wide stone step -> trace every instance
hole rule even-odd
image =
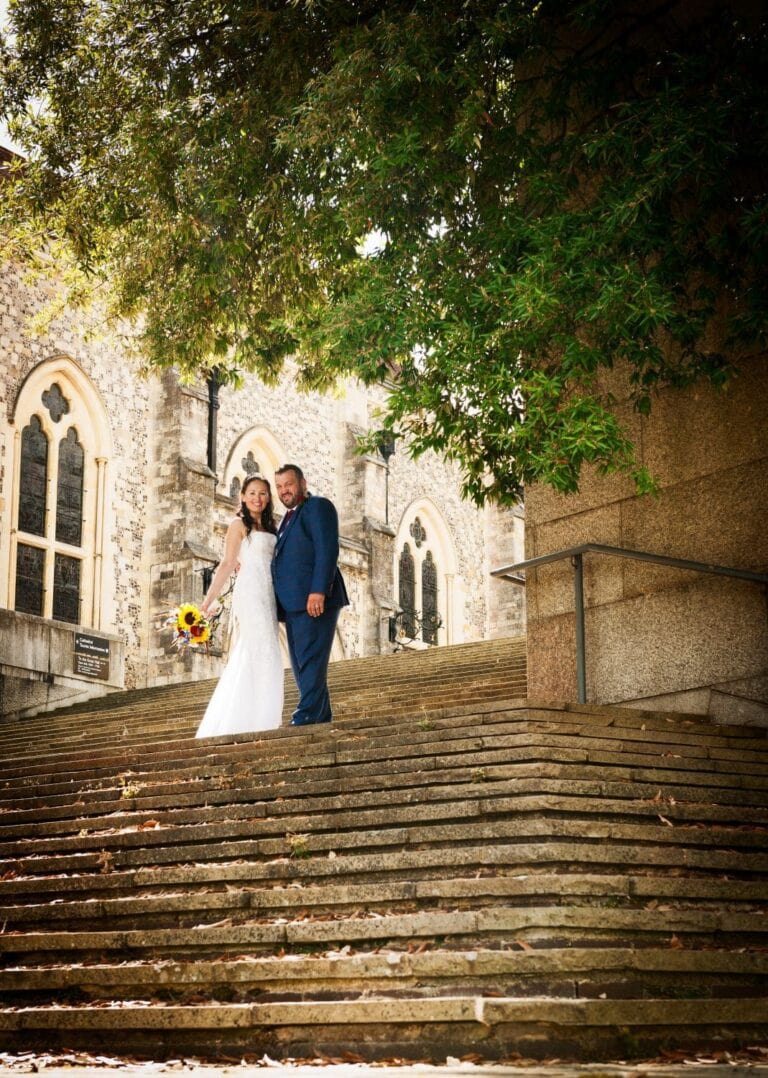
[[[329,727],[196,741],[192,735],[215,682],[138,692],[13,726],[0,772],[0,1046],[119,1050],[155,1058],[259,1052],[275,1059],[355,1052],[368,1059],[462,1055],[637,1058],[666,1046],[741,1047],[768,1039],[768,740],[761,729],[718,726],[699,717],[521,699],[524,642],[504,642],[337,665],[331,672],[336,721]]]
[[[186,737],[193,735],[202,717],[210,696],[210,692],[187,701],[183,707],[170,713],[166,707],[159,708],[153,716],[140,707],[127,710],[107,725],[94,724],[87,716],[73,717],[74,722],[78,717],[82,722],[62,729],[51,727],[38,731],[50,750],[56,752],[69,750],[74,753],[97,746],[108,748],[122,740],[133,746],[142,745],[167,736]],[[369,721],[381,717],[406,717],[414,711],[414,700],[423,699],[431,709],[510,698],[525,700],[525,682],[517,677],[492,684],[467,682],[460,690],[436,690],[434,686],[425,685],[420,693],[413,691],[408,694],[409,703],[402,703],[402,697],[370,696],[348,705],[340,705],[336,712],[337,720],[352,717]],[[29,731],[16,735],[4,730],[4,755],[8,758],[24,758],[29,752]],[[287,698],[283,713],[283,725],[287,724],[296,703],[295,699]]]
[[[10,895],[4,895],[0,915],[5,931],[41,931],[63,925],[72,930],[179,927],[219,922],[222,918],[243,919],[255,914],[266,917],[308,915],[351,914],[363,909],[370,913],[411,912],[448,904],[454,909],[475,909],[503,901],[507,905],[528,905],[534,898],[538,904],[647,909],[727,908],[729,912],[761,910],[766,891],[765,880],[727,880],[704,877],[683,878],[577,873],[573,871],[557,875],[538,873],[522,876],[457,877],[413,882],[379,880],[367,883],[280,886],[256,888],[252,885],[215,890],[203,883],[197,890],[179,889],[153,894],[137,887],[121,898],[98,897],[99,891],[86,900],[56,898],[46,902],[13,903]]]
[[[660,946],[676,939],[683,947],[718,941],[721,947],[735,947],[746,942],[748,949],[764,949],[768,941],[768,926],[761,912],[735,913],[711,910],[628,910],[582,907],[499,907],[462,911],[425,910],[402,914],[314,917],[293,921],[252,916],[249,921],[233,924],[203,923],[193,928],[104,931],[55,931],[0,934],[0,955],[4,965],[60,962],[65,954],[72,961],[90,962],[108,957],[125,960],[144,956],[179,957],[271,953],[284,949],[310,948],[314,951],[348,947],[363,949],[409,946],[416,943],[461,949],[495,946],[505,950],[515,946],[549,947],[601,945]]]
[[[419,822],[414,825],[412,804],[374,808],[357,807],[354,811],[285,816],[253,812],[246,818],[176,824],[151,820],[133,827],[101,829],[94,833],[23,839],[0,843],[0,869],[10,860],[22,861],[47,855],[162,846],[184,846],[190,843],[238,841],[252,836],[257,821],[260,838],[304,835],[308,851],[311,837],[321,836],[336,847],[378,844],[368,836],[374,829],[380,834],[393,833],[386,843],[440,842],[459,837],[466,841],[536,836],[619,840],[676,845],[757,849],[765,848],[768,828],[757,826],[750,827],[700,826],[700,821],[671,823],[666,815],[660,823],[657,814],[642,823],[626,822],[627,806],[622,802],[612,813],[610,801],[549,797],[486,799],[470,799],[421,805]]]
[[[422,696],[421,688],[427,695],[445,689],[445,674],[460,673],[462,677],[452,690],[453,698],[462,694],[464,682],[475,682],[474,691],[497,693],[504,678],[525,694],[525,639],[520,638],[452,647],[449,655],[440,649],[360,660],[349,660],[330,665],[329,683],[341,709],[345,707],[345,696],[356,692],[373,693],[386,707],[387,693],[376,683],[383,673],[396,689],[389,692],[390,699],[398,702],[412,690]],[[195,709],[194,726],[217,683],[213,680],[115,694],[107,700],[92,701],[15,723],[6,723],[4,732],[7,751],[14,751],[15,746],[27,744],[39,734],[48,745],[54,744],[60,735],[77,742],[79,734],[83,740],[90,736],[115,736],[115,728],[126,719],[138,718],[147,723],[158,720],[161,725],[169,720],[169,703],[190,728],[189,710]],[[286,672],[286,703],[292,707],[297,697],[292,677]]]
[[[685,873],[690,880],[727,875],[743,882],[760,881],[767,868],[768,857],[718,851],[688,851],[684,857],[679,849],[635,848],[629,845],[548,843],[543,842],[488,845],[477,847],[404,850],[371,854],[335,854],[335,850],[321,857],[280,857],[264,860],[213,860],[186,864],[116,869],[105,857],[96,872],[71,875],[66,879],[66,893],[90,898],[184,888],[189,889],[303,885],[358,884],[373,880],[387,882],[419,879],[439,890],[439,882],[474,873],[481,875],[521,875],[586,873],[647,875],[651,890],[648,898],[666,895],[667,875]],[[62,877],[15,876],[11,872],[0,884],[3,904],[13,904],[39,896],[61,896]],[[618,891],[617,901],[621,904],[626,891]]]
[[[461,995],[485,991],[506,996],[537,995],[565,998],[645,998],[649,993],[676,998],[686,994],[703,999],[718,991],[726,998],[763,997],[768,993],[768,955],[723,950],[698,952],[669,948],[583,948],[527,950],[445,951],[379,949],[378,953],[355,953],[349,948],[333,951],[328,956],[252,957],[220,961],[156,959],[109,964],[36,967],[23,966],[3,971],[0,994],[38,1000],[53,993],[58,1002],[146,999],[183,1003],[202,994],[212,1001],[351,998],[373,992],[383,998],[427,998],[442,994]]]
[[[135,749],[74,754],[40,762],[7,766],[0,780],[2,803],[7,806],[16,792],[26,794],[32,786],[36,793],[56,794],[56,786],[66,776],[65,789],[71,789],[75,779],[87,785],[80,790],[87,795],[95,780],[122,774],[122,786],[129,771],[132,777],[153,776],[157,782],[165,773],[170,779],[186,766],[191,771],[205,769],[210,763],[221,772],[222,761],[258,760],[259,766],[274,771],[295,768],[296,738],[312,746],[312,753],[301,758],[305,769],[321,766],[426,758],[433,768],[450,752],[471,760],[467,753],[509,749],[509,760],[537,752],[548,759],[556,758],[552,748],[571,760],[676,770],[685,766],[687,772],[705,771],[704,781],[722,782],[723,777],[768,789],[768,779],[764,779],[768,745],[764,739],[741,740],[737,750],[724,743],[707,744],[701,735],[685,734],[674,740],[650,743],[631,730],[590,729],[587,724],[564,723],[532,709],[504,709],[497,707],[473,724],[434,716],[378,737],[347,724],[316,732],[282,730],[256,737],[251,735],[228,739],[213,749],[210,742],[186,739]]]
[[[176,807],[170,794],[162,802],[163,808],[151,814],[122,807],[98,813],[101,802],[92,805],[90,814],[84,815],[85,803],[59,808],[9,812],[0,818],[8,822],[0,826],[0,853],[16,855],[24,851],[23,840],[34,843],[37,850],[42,840],[85,838],[185,826],[201,826],[259,818],[268,829],[297,814],[328,820],[330,813],[337,814],[336,825],[346,812],[378,812],[390,822],[410,817],[417,792],[411,787],[388,786],[333,796],[311,794],[305,787],[292,786],[290,790],[282,787],[278,798],[272,789],[260,799],[241,794],[235,801],[231,792],[218,791],[220,799],[206,798],[206,803],[193,807],[184,802]],[[468,815],[470,805],[478,813],[568,813],[613,818],[661,820],[668,827],[709,827],[768,828],[768,806],[720,805],[705,801],[649,800],[647,788],[633,795],[622,788],[623,797],[610,797],[603,784],[542,780],[539,784],[526,780],[493,782],[486,780],[418,790],[419,801],[427,815],[442,813],[447,818]]]
[[[671,853],[683,865],[720,865],[727,871],[768,872],[768,854],[753,851],[765,850],[765,835],[762,830],[708,829],[574,819],[512,817],[446,822],[441,815],[431,823],[425,810],[419,823],[409,823],[410,812],[400,825],[391,825],[375,813],[354,813],[352,830],[315,830],[316,817],[293,818],[290,830],[284,820],[259,820],[258,838],[252,838],[256,821],[237,821],[204,827],[157,828],[106,835],[21,842],[15,852],[0,857],[0,876],[12,872],[21,875],[46,875],[64,872],[104,872],[106,864],[110,869],[153,864],[181,864],[191,861],[245,858],[251,860],[336,855],[340,852],[370,853],[410,848],[438,848],[448,845],[488,845],[526,839],[570,847],[561,858],[574,857],[573,844],[579,842],[581,857],[591,858],[591,843],[602,849],[613,844],[615,863],[653,863],[652,858]],[[479,815],[478,805],[464,805],[466,817]],[[270,837],[270,823],[276,824]],[[344,820],[333,823],[343,827]]]
[[[353,768],[344,769],[343,783],[348,795],[339,795],[338,773],[330,769],[331,778],[319,778],[319,771],[284,773],[277,786],[269,777],[245,775],[241,767],[235,774],[230,767],[206,768],[211,778],[187,776],[181,781],[158,783],[126,771],[100,785],[86,790],[70,784],[64,793],[15,798],[6,803],[0,817],[9,829],[2,833],[11,837],[11,828],[28,820],[44,834],[46,822],[73,819],[90,828],[90,817],[112,818],[115,823],[128,819],[145,822],[177,810],[244,805],[244,812],[258,812],[256,804],[263,804],[262,812],[289,813],[296,798],[309,810],[327,811],[352,805],[351,799],[367,798],[369,804],[442,800],[462,796],[477,796],[553,794],[600,797],[638,802],[633,811],[673,812],[665,818],[693,818],[704,810],[719,814],[717,819],[750,824],[759,820],[767,799],[764,789],[744,789],[738,777],[729,785],[682,785],[689,776],[679,773],[674,784],[667,774],[645,776],[647,781],[630,781],[622,769],[600,769],[598,776],[590,764],[518,762],[470,770],[470,782],[462,768],[427,769],[416,772],[406,768],[390,769],[380,782],[367,772],[361,775]]]
[[[91,1007],[29,1008],[0,1012],[0,1047],[21,1050],[43,1039],[49,1050],[65,1046],[113,1050],[116,1036],[123,1051],[154,1058],[192,1054],[247,1052],[276,1059],[317,1057],[318,1053],[335,1056],[358,1044],[364,1045],[368,1059],[443,1059],[475,1051],[490,1059],[511,1056],[583,1058],[622,1058],[654,1054],[659,1043],[672,1036],[674,1045],[704,1051],[710,1042],[728,1046],[759,1043],[765,1023],[765,999],[681,1000],[554,1000],[542,996],[522,999],[440,996],[428,999],[379,999],[180,1006],[134,1002],[104,1009]]]

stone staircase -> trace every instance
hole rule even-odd
[[[768,1043],[768,741],[763,730],[715,726],[696,718],[612,708],[526,701],[524,640],[505,640],[334,664],[330,672],[336,719],[332,726],[195,742],[192,736],[213,686],[211,682],[133,692],[4,727],[0,781],[0,1050],[75,1048],[151,1056],[416,1059],[476,1054],[485,1058],[639,1059],[665,1048],[730,1049]]]

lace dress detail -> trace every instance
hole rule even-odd
[[[276,539],[272,533],[253,531],[242,540],[239,555],[239,570],[232,597],[233,640],[228,661],[195,736],[200,738],[275,729],[280,726],[282,717],[284,672],[279,644],[276,605],[271,576],[271,563]]]

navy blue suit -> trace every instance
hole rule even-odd
[[[338,519],[335,507],[327,498],[310,496],[297,507],[288,523],[278,535],[272,566],[273,579],[279,618],[285,622],[292,670],[299,689],[300,700],[292,718],[302,724],[331,721],[331,707],[327,684],[327,671],[340,609],[349,602],[344,582],[337,565],[339,552]],[[309,593],[325,594],[325,612],[318,617],[311,617],[306,610]]]

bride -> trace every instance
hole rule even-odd
[[[241,510],[230,524],[225,538],[225,551],[201,607],[201,612],[207,616],[234,569],[239,565],[232,601],[232,613],[236,636],[228,661],[195,736],[201,738],[274,729],[280,726],[282,717],[284,672],[279,644],[276,605],[271,576],[271,563],[276,537],[270,484],[263,477],[246,477],[241,488]]]

